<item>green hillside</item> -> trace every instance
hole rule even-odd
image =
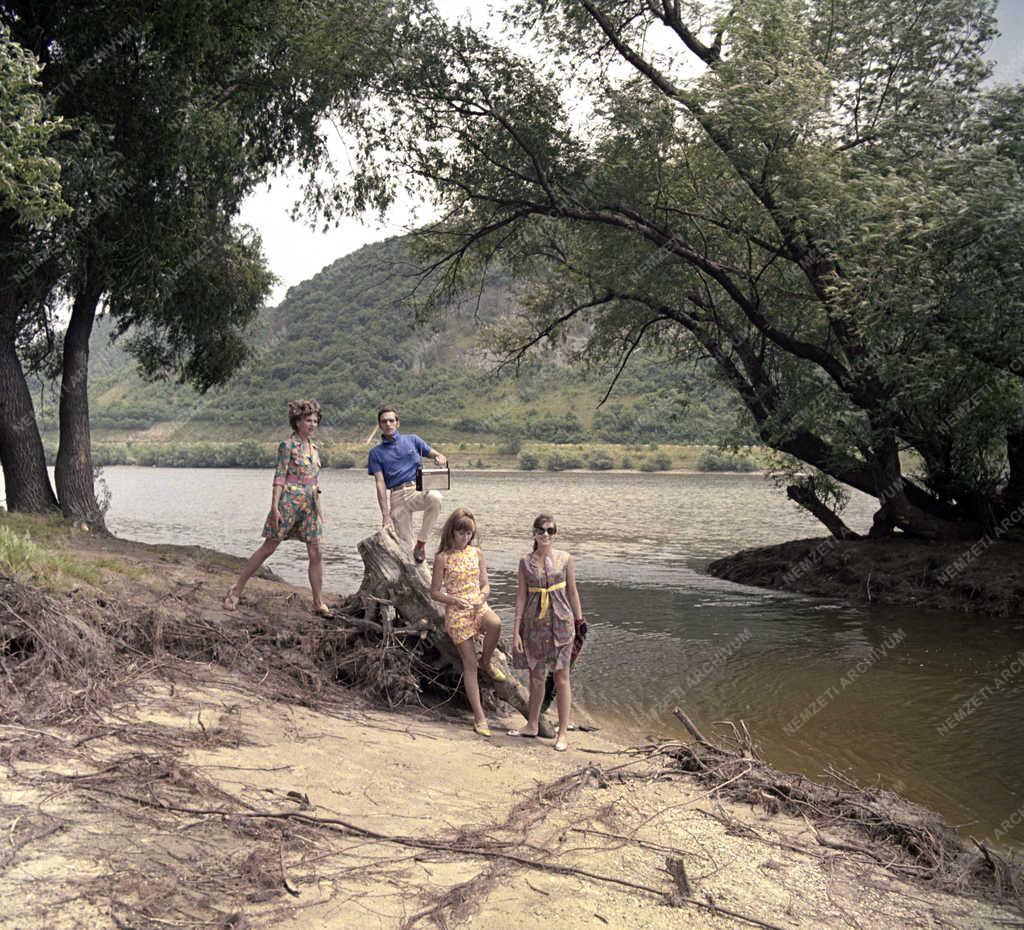
[[[450,309],[443,318],[418,326],[405,300],[415,281],[402,238],[364,247],[334,262],[308,281],[290,289],[280,306],[267,311],[253,339],[255,359],[227,386],[201,397],[189,388],[170,382],[143,382],[127,354],[109,340],[110,326],[98,324],[92,345],[91,412],[95,439],[175,442],[265,440],[281,434],[288,399],[313,396],[321,401],[332,439],[343,443],[364,440],[374,425],[375,410],[384,401],[400,407],[404,424],[441,441],[473,440],[503,442],[514,436],[524,441],[634,443],[713,443],[735,431],[738,406],[726,389],[713,380],[707,367],[666,365],[662,359],[636,356],[610,399],[599,411],[596,406],[611,380],[611,371],[582,372],[563,363],[557,355],[539,355],[521,368],[519,375],[496,372],[477,341],[480,323],[498,317],[512,302],[510,282],[493,279],[476,304]],[[44,422],[52,416],[52,406],[44,406]]]

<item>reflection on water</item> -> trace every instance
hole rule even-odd
[[[996,843],[1024,845],[1024,672],[1010,676],[997,691],[992,685],[1024,647],[1024,623],[994,625],[983,618],[907,609],[857,607],[734,585],[701,574],[708,561],[744,547],[821,534],[821,528],[757,475],[459,473],[445,506],[465,505],[477,514],[492,575],[493,605],[510,624],[516,562],[529,545],[531,521],[540,509],[554,513],[559,525],[558,544],[576,555],[582,597],[591,632],[575,678],[579,700],[610,730],[635,741],[637,734],[681,735],[671,707],[681,705],[702,727],[727,718],[746,720],[767,759],[778,766],[819,776],[829,762],[867,782],[878,778],[992,841],[1002,821],[1015,820]],[[145,541],[203,545],[245,556],[256,546],[270,499],[269,471],[108,468],[105,473],[114,496],[108,522],[116,534]],[[363,572],[354,544],[380,527],[372,481],[362,470],[324,472],[322,479],[328,523],[325,557],[327,590],[346,594],[357,586]],[[289,542],[275,554],[270,567],[294,583],[305,583],[305,547]],[[846,515],[856,529],[869,525],[871,502],[859,497]],[[960,723],[947,724],[959,706],[971,700],[978,707]]]

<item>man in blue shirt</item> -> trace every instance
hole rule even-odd
[[[423,511],[422,525],[413,550],[415,562],[425,561],[425,543],[440,513],[442,498],[439,491],[416,491],[416,470],[423,457],[430,457],[439,466],[444,467],[447,463],[446,456],[433,449],[415,434],[400,434],[398,413],[393,407],[385,406],[378,411],[378,424],[381,434],[381,442],[369,452],[368,473],[375,478],[378,503],[381,511],[383,528],[393,527],[401,539],[408,544],[413,544],[412,514],[416,511]]]

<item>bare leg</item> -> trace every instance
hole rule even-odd
[[[322,600],[323,570],[322,549],[319,543],[308,543],[307,548],[309,559],[308,576],[313,598],[313,606],[314,612],[325,606]]]
[[[543,701],[544,689],[545,671],[540,669],[530,671],[530,683],[529,706],[528,729],[536,733],[539,729],[539,722],[541,705]]]
[[[528,715],[527,724],[518,730],[509,731],[509,735],[534,737],[538,735],[540,712],[544,694],[545,671],[541,669],[530,671],[530,682]]]
[[[558,716],[558,732],[555,744],[555,749],[562,749],[567,748],[567,729],[570,721],[571,707],[571,694],[570,673],[568,668],[554,671],[556,691],[556,701]]]
[[[262,544],[249,558],[245,564],[239,577],[231,587],[224,601],[224,607],[233,610],[238,599],[241,595],[248,580],[261,566],[265,561],[278,547],[279,541],[267,537]]]
[[[491,660],[501,634],[501,621],[495,612],[486,606],[482,611],[481,622],[481,630],[483,634],[483,643],[480,664],[484,671],[496,678],[491,668]]]
[[[477,725],[487,726],[487,720],[481,704],[478,679],[478,666],[473,638],[470,638],[457,645],[463,666],[463,677],[467,697],[474,715],[474,720]]]

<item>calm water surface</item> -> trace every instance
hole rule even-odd
[[[860,607],[730,584],[703,574],[708,561],[742,548],[821,534],[821,527],[758,475],[458,472],[445,507],[468,506],[478,517],[492,577],[493,604],[510,630],[516,561],[529,545],[531,520],[543,508],[559,519],[559,545],[575,554],[590,638],[574,677],[578,700],[605,728],[634,742],[640,734],[681,736],[670,709],[679,704],[704,728],[721,719],[745,720],[770,761],[779,767],[819,776],[829,762],[865,783],[876,779],[945,814],[966,833],[1004,844],[1024,845],[1024,677],[1008,670],[1024,646],[1024,621],[1009,623],[933,611]],[[245,556],[256,546],[271,494],[269,470],[106,468],[112,499],[108,522],[115,534],[143,541],[202,545]],[[322,474],[328,532],[325,548],[326,590],[346,594],[357,587],[363,570],[355,542],[380,528],[371,478],[359,469]],[[305,583],[305,547],[287,542],[268,564],[294,583]],[[870,502],[860,498],[851,505],[848,522],[863,530],[869,524]],[[976,708],[960,722],[946,720],[969,700]]]

